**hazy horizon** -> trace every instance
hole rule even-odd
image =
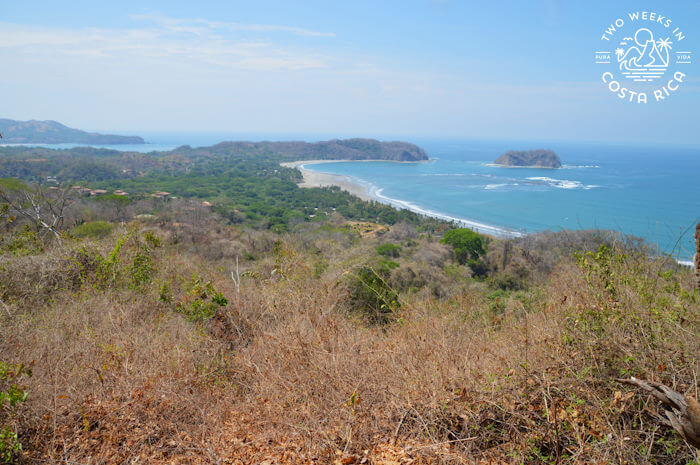
[[[147,131],[135,129],[114,130],[101,128],[76,128],[103,134],[134,135],[143,137],[147,143],[156,143],[161,141],[148,139],[162,136],[170,141],[172,136],[179,135],[183,137],[194,136],[205,136],[218,142],[237,141],[249,141],[253,142],[270,141],[295,141],[316,142],[337,139],[365,138],[383,141],[399,141],[410,142],[420,145],[421,141],[461,142],[476,141],[497,141],[518,143],[545,144],[569,143],[587,145],[600,145],[633,147],[638,146],[672,146],[693,148],[700,147],[700,140],[687,142],[677,141],[653,141],[603,140],[564,138],[552,137],[544,138],[510,137],[506,136],[502,137],[493,136],[487,137],[460,135],[429,135],[414,133],[399,134],[377,133],[319,133],[297,132],[270,132],[258,131],[242,132],[220,131]]]
[[[423,142],[433,141],[462,143],[469,142],[511,142],[515,144],[531,144],[520,146],[514,146],[513,149],[549,148],[549,145],[562,144],[571,144],[609,146],[642,147],[672,146],[682,148],[700,148],[700,141],[648,141],[579,139],[554,137],[542,138],[512,137],[453,135],[429,135],[414,133],[398,134],[376,133],[355,133],[345,132],[339,133],[277,132],[254,131],[244,132],[222,131],[197,131],[121,129],[80,127],[65,125],[75,129],[106,135],[139,136],[143,138],[146,144],[163,145],[171,145],[176,141],[182,141],[180,145],[207,146],[222,142],[239,142],[290,141],[319,142],[337,139],[365,138],[388,142],[393,141],[409,142],[419,145]],[[4,143],[0,140],[0,145],[66,145],[62,144]],[[120,144],[106,144],[117,149]],[[67,145],[92,145],[69,143]],[[7,118],[4,114],[0,118]]]

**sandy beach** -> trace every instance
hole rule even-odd
[[[299,170],[303,177],[303,182],[299,183],[299,187],[306,188],[318,187],[337,186],[343,190],[364,200],[369,201],[377,201],[378,199],[370,194],[367,188],[353,181],[347,176],[316,172],[304,168],[304,164],[313,164],[330,163],[346,161],[358,161],[356,160],[304,160],[298,161],[281,163],[281,166],[289,168],[295,168]]]
[[[515,237],[522,236],[521,232],[504,229],[468,219],[453,217],[422,208],[409,202],[390,198],[382,195],[382,188],[375,191],[355,182],[347,176],[334,174],[322,173],[305,169],[303,165],[310,164],[332,163],[344,161],[360,161],[369,162],[381,160],[304,160],[300,161],[281,163],[281,166],[298,169],[302,174],[304,182],[298,183],[299,187],[317,187],[336,186],[364,200],[371,201],[376,201],[387,204],[399,209],[407,209],[419,214],[455,222],[465,227],[471,228],[479,232],[497,237]]]

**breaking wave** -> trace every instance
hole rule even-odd
[[[383,188],[376,188],[376,186],[372,186],[368,193],[373,197],[383,202],[399,208],[404,208],[412,211],[416,213],[441,219],[449,221],[453,221],[463,226],[469,227],[478,232],[489,234],[499,237],[520,237],[524,235],[521,232],[494,226],[462,218],[454,217],[427,209],[421,207],[411,202],[401,200],[389,197],[383,194]]]
[[[547,177],[529,177],[525,179],[532,181],[535,184],[564,189],[582,189],[587,190],[599,187],[601,186],[596,185],[586,185],[578,181],[569,180],[563,179],[558,179]]]

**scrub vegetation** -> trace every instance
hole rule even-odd
[[[699,341],[698,298],[692,271],[631,238],[604,231],[549,232],[513,239],[486,237],[450,224],[363,201],[334,189],[298,189],[296,172],[278,167],[279,159],[227,156],[226,161],[160,155],[152,170],[119,179],[58,179],[57,190],[41,180],[70,166],[37,148],[56,170],[1,182],[0,223],[0,461],[23,463],[358,463],[513,463],[538,464],[609,463],[694,464],[695,452],[675,431],[658,421],[659,406],[651,397],[615,380],[632,376],[662,383],[684,394],[697,395]],[[80,195],[72,184],[130,192],[127,201]],[[356,221],[379,225],[375,234],[360,234]],[[12,159],[36,157],[13,149]],[[44,225],[30,216],[36,204]],[[171,196],[151,197],[155,191],[168,191]]]

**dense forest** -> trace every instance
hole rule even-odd
[[[425,218],[407,210],[397,210],[384,204],[364,202],[335,188],[313,189],[299,189],[296,184],[302,177],[297,170],[281,167],[279,162],[297,159],[295,153],[278,153],[274,147],[296,147],[297,143],[222,143],[211,147],[193,148],[185,146],[169,152],[154,152],[146,154],[90,148],[80,148],[56,150],[42,148],[8,147],[0,148],[0,178],[17,178],[32,182],[45,182],[49,179],[59,185],[79,184],[83,187],[112,191],[119,190],[129,193],[128,199],[120,199],[120,203],[128,203],[159,191],[167,192],[175,197],[195,198],[211,202],[215,210],[233,223],[242,223],[283,231],[296,222],[322,219],[336,212],[349,219],[375,221],[390,224],[404,222],[436,228],[442,222]],[[380,146],[362,138],[348,141],[354,151],[367,150],[366,156],[374,156]],[[314,148],[316,157],[332,157],[336,152],[323,152]],[[402,143],[388,143],[389,150]]]

